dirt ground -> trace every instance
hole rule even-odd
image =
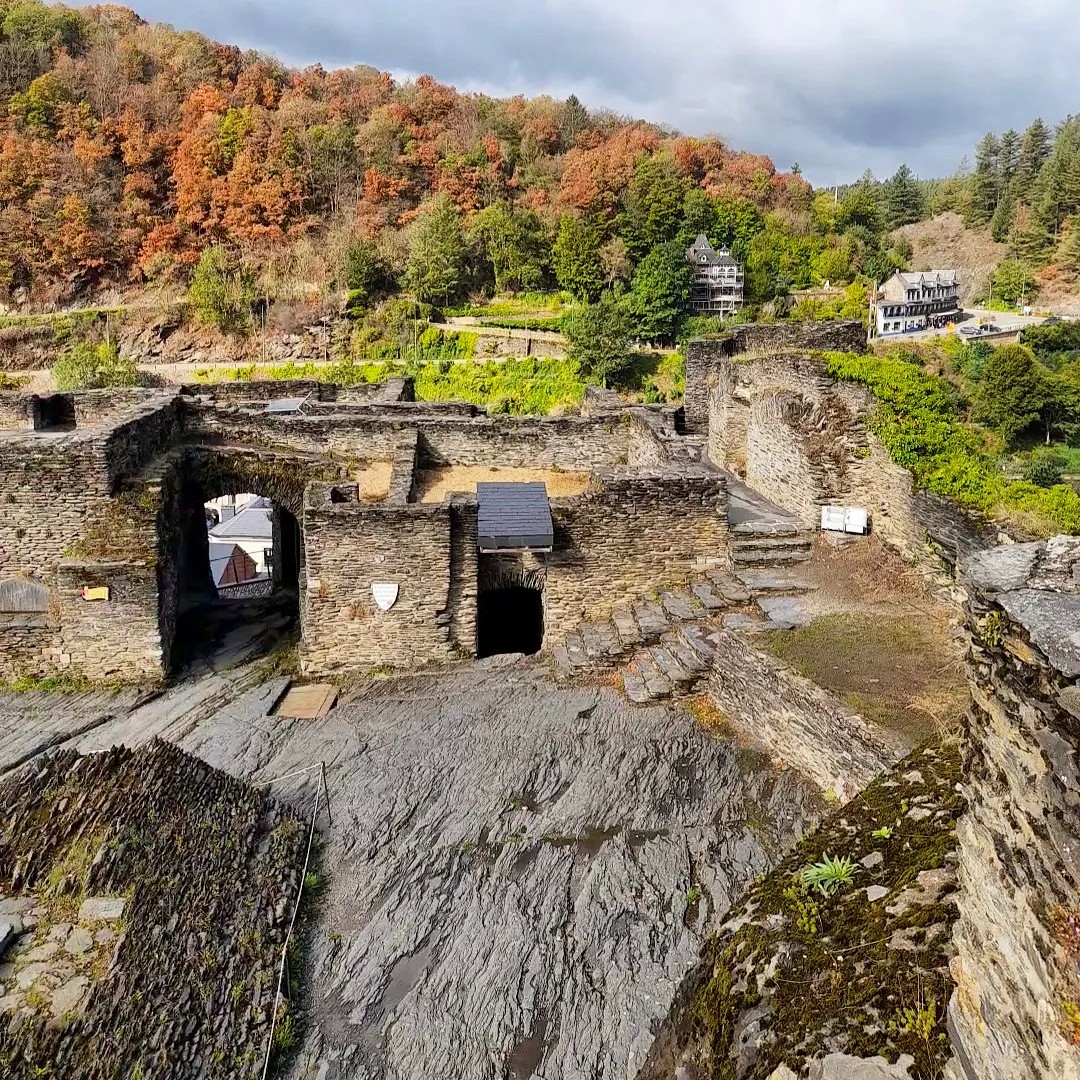
[[[913,746],[941,728],[956,728],[969,695],[962,665],[963,646],[956,615],[928,594],[922,576],[875,538],[859,538],[838,548],[819,540],[814,559],[800,570],[800,579],[818,588],[800,600],[800,607],[814,617],[807,627],[765,634],[763,644],[805,676],[842,698],[853,710],[904,735]]]
[[[389,493],[393,463],[389,461],[368,461],[354,475],[359,485],[361,498],[366,501],[380,501],[386,498]]]
[[[449,492],[475,492],[478,483],[489,482],[542,482],[546,485],[548,496],[554,498],[572,497],[580,494],[587,488],[588,474],[537,469],[451,466],[420,472],[417,479],[418,501],[425,503],[439,503]]]
[[[937,269],[954,269],[959,272],[961,302],[968,305],[977,293],[985,287],[990,275],[1001,261],[1007,257],[1007,246],[993,241],[988,228],[966,228],[961,217],[953,212],[947,212],[922,222],[902,227],[896,231],[911,242],[913,250],[911,264],[912,270]]]

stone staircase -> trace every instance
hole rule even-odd
[[[788,565],[808,560],[812,552],[812,538],[810,533],[791,523],[752,521],[733,525],[730,534],[729,559],[734,570],[752,567],[772,567]]]
[[[754,567],[732,573],[715,569],[679,588],[660,588],[654,596],[616,609],[608,620],[585,622],[552,650],[556,680],[565,681],[614,669],[629,700],[645,705],[690,690],[710,671],[717,647],[718,629],[749,631],[788,628],[799,623],[791,619],[794,598],[810,590],[794,573]]]

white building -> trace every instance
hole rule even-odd
[[[701,234],[686,252],[686,259],[695,267],[689,295],[689,309],[695,313],[729,318],[744,306],[744,274],[742,266],[723,247],[718,251],[712,247],[706,236]]]
[[[946,325],[960,314],[959,281],[955,270],[895,273],[879,288],[875,302],[875,328],[877,336],[887,336]]]
[[[270,500],[259,497],[249,502],[236,513],[228,504],[217,507],[222,516],[220,522],[207,529],[212,557],[216,554],[219,558],[232,558],[233,548],[238,548],[249,557],[254,567],[254,577],[247,580],[257,580],[269,576],[273,550],[273,508]],[[219,572],[225,568],[212,566],[215,584],[219,583]]]

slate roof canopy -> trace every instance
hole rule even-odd
[[[481,552],[528,549],[535,550],[550,550],[553,544],[553,528],[546,487],[542,482],[523,483],[481,483],[477,485],[478,507],[478,541]]]

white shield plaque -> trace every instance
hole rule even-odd
[[[389,611],[394,605],[398,597],[399,586],[394,583],[373,583],[371,587],[373,597],[378,607],[383,611]]]

